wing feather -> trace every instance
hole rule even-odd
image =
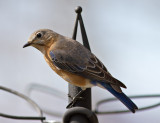
[[[67,45],[68,47],[59,48],[55,49],[53,48],[50,52],[50,54],[49,54],[52,60],[54,65],[60,69],[71,72],[74,74],[79,74],[77,75],[83,76],[92,80],[97,81],[101,81],[106,82],[111,84],[111,85],[116,91],[121,92],[122,92],[120,88],[121,87],[126,88],[126,87],[123,83],[116,79],[111,75],[103,64],[98,58],[82,45],[77,42],[67,42],[71,44]]]

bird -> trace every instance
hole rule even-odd
[[[70,38],[62,35],[49,29],[40,29],[31,34],[31,35],[28,40],[28,42],[22,47],[24,48],[30,46],[31,46],[37,49],[43,54],[46,61],[49,65],[51,69],[57,73],[58,75],[71,84],[75,85],[76,86],[81,87],[82,90],[96,86],[107,90],[122,102],[131,112],[135,113],[135,112],[138,108],[134,102],[128,97],[123,93],[121,87],[126,89],[126,86],[120,81],[112,76],[102,62],[90,51],[77,41]]]

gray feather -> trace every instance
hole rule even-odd
[[[122,92],[120,88],[121,87],[127,88],[126,87],[122,82],[121,82],[113,77],[112,76],[108,71],[106,68],[99,59],[81,44],[78,42],[69,38],[63,37],[65,36],[60,36],[57,41],[55,45],[54,44],[51,51],[54,55],[54,57],[51,55],[53,62],[58,68],[71,72],[74,74],[79,74],[77,75],[83,76],[92,80],[97,81],[101,81],[105,82],[110,83],[113,88],[118,92]]]

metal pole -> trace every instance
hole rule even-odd
[[[74,104],[72,108],[68,109],[64,115],[63,119],[63,123],[98,123],[98,121],[97,117],[94,112],[90,111],[92,110],[91,99],[91,88],[87,89],[79,96],[82,97],[82,100],[79,100]],[[87,36],[83,22],[81,14],[82,10],[82,8],[78,6],[75,10],[76,14],[77,12],[77,17],[75,23],[75,25],[72,38],[75,40],[76,40],[77,31],[78,25],[78,20],[80,24],[81,34],[82,32],[83,45],[90,50],[90,48]],[[78,87],[73,85],[69,84],[69,96],[73,97],[75,97],[81,90],[82,89]],[[69,103],[73,100],[69,97]]]
[[[81,7],[77,7],[75,10],[75,11],[77,14],[77,19],[76,17],[75,25],[72,38],[75,40],[76,40],[77,29],[78,25],[78,21],[79,21],[81,29],[82,37],[84,46],[90,50],[90,48],[88,40],[84,26],[83,21],[81,15],[82,9]],[[74,106],[77,106],[84,107],[91,110],[92,105],[91,104],[91,89],[86,89],[85,92],[84,92],[80,95],[83,99],[76,102]],[[72,98],[73,97],[77,94],[78,94],[79,91],[81,91],[81,88],[78,87],[73,85],[69,84],[69,94]],[[71,100],[73,99],[69,98],[69,102],[73,101]]]

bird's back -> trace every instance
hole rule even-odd
[[[58,41],[50,48],[55,52],[53,53],[57,54],[57,59],[62,59],[64,63],[65,62],[68,62],[68,60],[70,64],[77,64],[81,65],[85,67],[87,64],[89,59],[92,55],[92,53],[86,48],[81,44],[78,42],[70,38],[65,37],[60,35]],[[62,57],[61,53],[62,55],[63,53],[63,59]]]
[[[108,71],[101,61],[93,54],[86,48],[83,45],[76,41],[72,39],[59,35],[58,39],[57,37],[57,42],[54,43],[50,49],[50,54],[52,58],[54,65],[61,69],[86,78],[91,80],[94,81],[100,81],[110,83],[111,85],[116,91],[121,92],[122,92],[120,88],[121,87],[127,88],[126,87],[122,82],[121,82],[113,77],[112,76]]]

